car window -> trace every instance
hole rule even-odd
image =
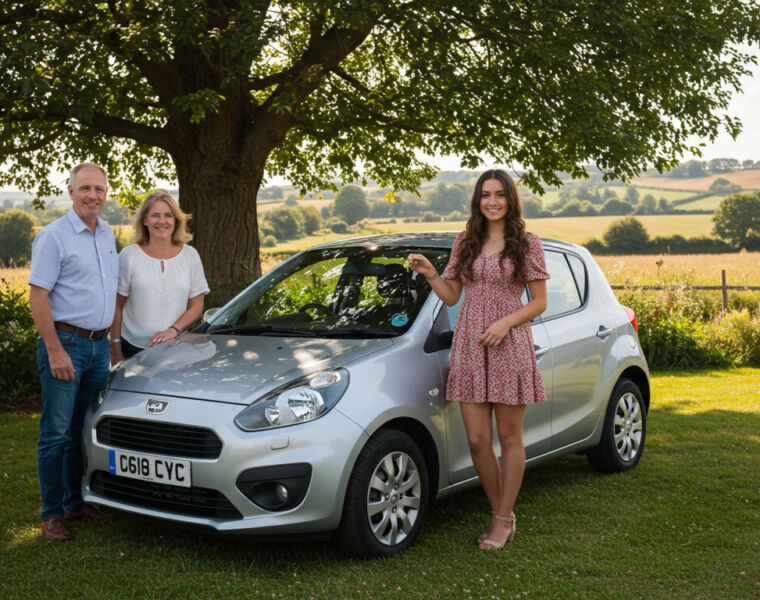
[[[364,333],[397,335],[407,330],[414,320],[431,289],[422,276],[406,268],[406,256],[417,248],[392,247],[350,248],[309,251],[279,266],[255,283],[243,294],[217,314],[209,331],[236,334],[248,332],[255,334],[275,330],[280,334],[283,330],[313,335],[334,335],[362,337]],[[424,251],[439,270],[445,263],[448,253],[444,248]]]
[[[573,273],[581,299],[581,303],[585,302],[587,292],[586,285],[587,280],[585,266],[582,260],[573,254],[566,254],[567,259]]]
[[[547,282],[547,308],[541,316],[543,320],[560,314],[575,310],[583,304],[579,290],[565,254],[561,252],[546,250],[545,255],[547,269],[551,277]],[[585,290],[585,283],[583,289]]]

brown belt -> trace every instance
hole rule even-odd
[[[108,331],[108,329],[96,330],[91,330],[79,327],[76,327],[63,322],[55,322],[54,325],[56,329],[90,339],[102,339]]]

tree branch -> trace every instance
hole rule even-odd
[[[281,80],[272,94],[255,112],[254,126],[249,130],[244,144],[244,148],[261,156],[268,156],[269,152],[283,139],[293,121],[295,111],[315,89],[317,89],[326,76],[339,65],[342,60],[352,52],[366,39],[380,15],[376,14],[368,17],[363,26],[351,29],[343,28],[334,25],[322,36],[312,38],[309,46],[292,68],[281,74]]]
[[[163,129],[152,127],[117,117],[110,116],[102,113],[95,113],[91,124],[89,124],[94,130],[107,135],[132,139],[140,143],[161,148],[171,154],[174,149],[174,144],[172,139],[167,135]]]

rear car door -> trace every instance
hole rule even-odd
[[[541,321],[545,325],[550,343],[553,366],[552,393],[552,449],[558,449],[586,438],[592,433],[599,416],[595,392],[601,378],[606,357],[609,353],[615,337],[612,329],[607,322],[609,315],[604,308],[589,302],[589,281],[587,269],[579,256],[570,251],[548,248],[545,252],[547,269],[551,277],[547,282],[547,309],[541,316]]]

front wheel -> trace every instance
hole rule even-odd
[[[427,466],[421,451],[408,435],[394,430],[381,430],[372,437],[360,453],[349,481],[339,533],[340,541],[349,553],[365,557],[378,557],[391,555],[403,551],[415,542],[427,511],[429,495]]]
[[[646,432],[646,412],[641,392],[633,381],[621,377],[613,390],[606,411],[602,434],[599,445],[588,452],[587,457],[591,465],[597,470],[606,472],[625,471],[634,468],[639,461],[644,448]]]

